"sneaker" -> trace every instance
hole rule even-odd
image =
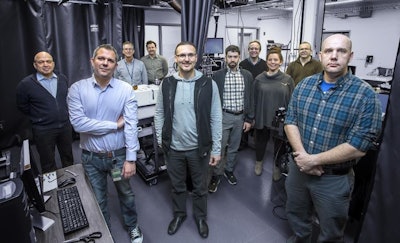
[[[258,177],[259,176],[262,174],[263,168],[263,162],[261,161],[256,161],[255,166],[255,173]]]
[[[224,175],[228,181],[231,185],[235,185],[237,184],[237,180],[233,173],[234,172],[230,172],[226,170],[225,169]]]
[[[220,182],[220,178],[217,176],[212,176],[211,180],[208,187],[208,191],[211,193],[213,193],[217,191],[218,186]]]
[[[131,230],[130,235],[131,243],[142,243],[143,241],[143,235],[139,227],[137,225],[135,228]]]

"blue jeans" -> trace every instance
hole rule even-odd
[[[288,220],[294,232],[298,239],[296,242],[311,242],[312,232],[312,216],[315,210],[319,220],[320,226],[320,233],[318,237],[318,242],[344,242],[344,232],[348,216],[349,203],[354,180],[354,175],[352,171],[344,175],[332,175],[312,176],[301,172],[293,162],[289,162],[289,172],[285,182],[285,186],[287,194],[286,211]]]
[[[108,210],[107,183],[107,176],[111,174],[111,170],[115,167],[122,169],[123,164],[125,160],[125,155],[115,156],[116,164],[113,164],[112,158],[100,158],[94,155],[84,154],[82,152],[82,164],[88,177],[101,210],[108,226],[110,229],[110,214]],[[137,215],[135,201],[135,196],[129,183],[129,179],[122,179],[122,180],[114,182],[118,195],[121,211],[125,224],[129,231],[136,227],[137,223]]]

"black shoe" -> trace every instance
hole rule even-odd
[[[201,219],[196,222],[200,236],[203,238],[207,238],[208,236],[209,231],[208,226],[205,219]]]
[[[211,193],[213,193],[217,191],[218,186],[220,182],[220,180],[219,176],[212,176],[210,183],[208,187],[208,191]]]
[[[170,223],[168,227],[168,234],[171,235],[175,234],[178,230],[186,218],[186,216],[177,216],[173,218],[173,219]]]
[[[224,175],[228,181],[231,185],[235,185],[237,184],[237,180],[233,173],[234,172],[230,172],[226,170],[224,171]]]

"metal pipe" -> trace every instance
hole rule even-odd
[[[181,13],[181,4],[180,2],[182,1],[178,0],[161,0],[167,3],[175,10],[179,13]]]

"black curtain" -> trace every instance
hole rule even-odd
[[[68,77],[70,84],[91,75],[91,70],[90,59],[95,48],[100,44],[108,43],[112,44],[113,29],[110,27],[113,23],[112,12],[113,3],[107,6],[94,4],[80,4],[68,3],[60,5],[54,2],[46,2],[43,9],[43,25],[46,25],[46,51],[53,55],[56,65],[56,71],[64,74]]]
[[[362,243],[367,242],[376,242],[395,243],[400,242],[400,232],[399,228],[400,210],[400,192],[399,188],[400,184],[400,127],[399,124],[400,120],[400,44],[399,42],[399,49],[397,53],[397,57],[392,84],[391,93],[389,98],[388,107],[386,111],[386,118],[384,124],[383,139],[377,161],[374,183],[368,206],[361,229],[358,242]]]
[[[109,0],[107,5],[93,4],[89,0],[86,4],[69,2],[59,5],[55,2],[42,0],[0,0],[0,31],[3,35],[0,39],[0,50],[2,54],[0,58],[0,150],[8,146],[9,142],[17,135],[24,138],[30,134],[25,131],[29,131],[28,120],[16,109],[15,90],[18,83],[22,78],[34,72],[33,63],[33,56],[40,51],[46,51],[53,55],[55,63],[55,72],[64,74],[68,77],[70,84],[91,75],[92,71],[90,61],[93,51],[99,44],[108,43],[114,45],[117,49],[121,49],[122,39],[122,0]],[[130,18],[137,13],[133,12]],[[143,15],[141,24],[144,24]]]
[[[209,20],[212,12],[213,0],[194,1],[190,0],[182,0],[182,8],[181,13],[182,29],[181,31],[182,41],[188,41],[192,42],[197,46],[198,56],[198,60],[197,67],[202,61],[202,57],[204,48],[204,44],[207,37],[208,32]]]
[[[5,0],[0,2],[0,31],[2,35],[0,39],[0,50],[2,54],[0,58],[0,150],[13,146],[16,138],[21,136],[21,139],[29,138],[29,122],[16,108],[15,92],[18,82],[29,73],[33,72],[33,57],[37,50],[45,49],[44,38],[44,32],[42,23],[40,19],[41,17],[42,1],[26,1]]]
[[[135,55],[134,53],[135,58],[139,59],[140,57],[144,56],[144,45],[145,47],[144,39],[145,41],[144,32],[145,24],[144,13],[143,9],[128,7],[124,7],[122,13],[123,17],[122,28],[123,29],[122,36],[122,42],[129,41],[133,43],[135,50]]]
[[[122,1],[120,0],[109,0],[108,3],[109,15],[110,15],[108,23],[107,33],[109,34],[107,40],[108,38],[108,43],[115,47],[116,48],[118,53],[121,53],[122,49]]]

